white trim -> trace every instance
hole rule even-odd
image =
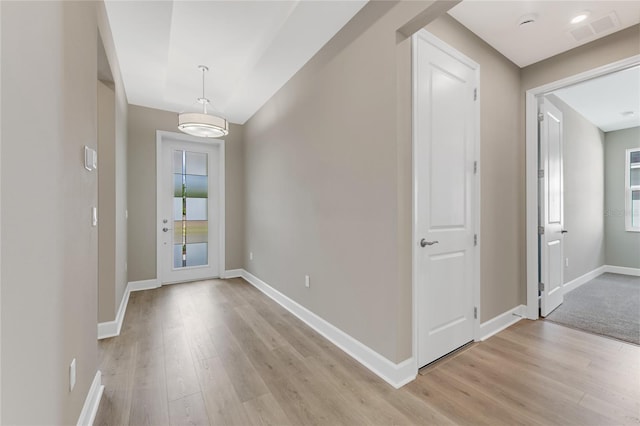
[[[604,268],[605,268],[604,272],[620,274],[632,276],[640,276],[640,268],[634,268],[617,266],[609,265],[605,265]]]
[[[242,270],[242,278],[290,312],[317,332],[395,388],[399,388],[405,384],[415,379],[417,372],[415,361],[410,358],[398,364],[392,362],[359,341],[291,299],[246,270]]]
[[[474,340],[479,340],[481,333],[480,317],[481,313],[480,280],[481,265],[480,254],[480,249],[482,242],[482,237],[480,232],[481,202],[481,172],[480,151],[481,135],[480,98],[481,94],[480,79],[480,65],[454,48],[423,29],[415,33],[412,37],[412,174],[413,191],[412,196],[412,358],[414,362],[413,371],[417,374],[419,368],[418,361],[418,349],[419,335],[417,322],[418,314],[418,301],[416,296],[418,292],[417,276],[419,257],[418,242],[421,238],[418,234],[417,226],[418,214],[417,209],[418,185],[417,174],[418,160],[415,155],[416,149],[416,138],[417,128],[416,121],[413,117],[417,108],[417,101],[418,97],[417,90],[418,63],[416,59],[417,51],[417,39],[421,38],[462,62],[471,68],[475,70],[475,77],[477,98],[475,102],[475,159],[477,166],[477,170],[475,178],[473,210],[472,214],[474,222],[475,233],[479,241],[475,248],[474,256],[473,301],[478,313],[474,326]]]
[[[525,305],[519,305],[481,324],[479,328],[480,336],[479,341],[483,341],[500,332],[524,318],[526,307]]]
[[[93,381],[89,390],[79,417],[77,424],[79,426],[88,426],[93,425],[99,406],[104,389],[104,386],[101,382],[101,372],[99,369],[95,375]]]
[[[136,281],[128,283],[122,298],[117,315],[115,320],[101,323],[98,323],[97,335],[99,340],[117,336],[120,334],[124,318],[128,304],[129,297],[131,292],[143,290],[152,289],[159,287],[157,279],[149,279],[151,280]]]
[[[156,130],[156,194],[160,194],[162,189],[160,179],[157,177],[162,169],[162,142],[164,138],[172,138],[179,141],[199,144],[205,146],[217,145],[219,148],[219,183],[218,192],[219,196],[218,205],[218,228],[219,242],[218,265],[218,275],[201,279],[223,278],[225,269],[225,256],[226,250],[225,245],[226,215],[226,203],[225,198],[226,176],[225,163],[226,165],[225,150],[225,141],[222,139],[208,139],[204,140],[200,137],[191,136],[184,133]],[[159,243],[163,237],[160,225],[162,218],[162,197],[158,196],[156,198],[156,272],[157,280],[160,286],[163,284],[162,275],[162,254]],[[165,284],[172,284],[184,281],[178,281],[176,282],[168,282]]]
[[[634,56],[538,87],[527,90],[525,102],[526,136],[526,236],[526,248],[527,300],[526,316],[530,319],[538,319],[538,235],[537,231],[538,223],[538,195],[537,190],[538,186],[538,123],[537,118],[538,110],[537,97],[561,88],[594,78],[629,68],[640,64],[640,54]]]
[[[134,281],[128,283],[127,288],[129,292],[138,291],[152,289],[160,287],[160,282],[156,279],[150,279],[146,280]]]
[[[120,333],[126,310],[129,298],[130,292],[129,285],[126,286],[115,320],[101,323],[98,323],[98,340],[111,337],[118,336]]]
[[[573,290],[595,278],[606,272],[607,272],[607,266],[603,265],[572,280],[568,282],[563,285],[564,289],[563,291],[566,295],[566,293]]]
[[[625,198],[625,230],[628,232],[640,232],[640,225],[633,227],[633,210],[632,208],[633,200],[632,196],[633,192],[640,189],[640,185],[631,185],[631,153],[640,152],[640,147],[633,148],[625,149],[625,184],[624,188]]]
[[[232,270],[226,270],[224,273],[223,278],[226,279],[237,278],[242,277],[243,271],[243,269],[234,269]]]

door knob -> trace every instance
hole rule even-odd
[[[423,238],[422,240],[421,238],[420,245],[422,247],[429,246],[440,243],[436,240],[432,241],[425,241],[427,240]]]
[[[163,232],[168,232],[169,228],[165,227],[161,230],[163,230]]]
[[[568,230],[563,230],[565,229],[561,230],[562,235],[563,234],[568,233]]]

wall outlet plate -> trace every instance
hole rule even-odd
[[[310,286],[310,277],[309,275],[305,275],[305,287],[309,288]]]

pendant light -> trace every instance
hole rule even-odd
[[[197,98],[197,102],[202,104],[203,113],[196,112],[180,113],[178,116],[178,128],[183,132],[193,136],[209,138],[217,138],[225,136],[229,133],[229,127],[226,119],[213,115],[207,113],[207,106],[211,101],[205,97],[204,83],[205,85],[205,74],[209,68],[203,65],[197,66],[202,72],[202,97]]]

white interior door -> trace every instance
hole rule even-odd
[[[475,188],[477,111],[476,107],[477,65],[440,41],[421,32],[414,40],[415,50],[414,149],[416,203],[415,226],[418,249],[416,258],[418,365],[423,366],[473,340],[474,325],[475,233]]]
[[[540,252],[540,293],[541,297],[540,310],[542,316],[546,316],[559,306],[563,300],[563,234],[567,231],[563,231],[563,136],[562,113],[546,99],[542,98],[540,104],[540,115],[542,119],[539,123],[540,147],[540,164],[542,172],[540,179],[539,213],[540,229],[541,233],[539,238]]]
[[[223,219],[222,215],[223,193],[223,149],[220,141],[200,143],[186,140],[190,137],[165,132],[159,133],[158,192],[158,270],[161,283],[172,283],[219,277],[221,268],[220,256],[221,252]]]

